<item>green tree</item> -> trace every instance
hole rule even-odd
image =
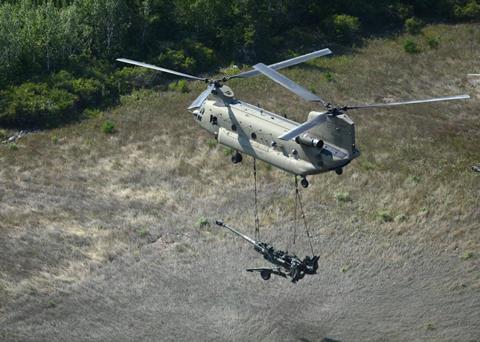
[[[129,12],[126,0],[75,0],[74,5],[76,8],[76,13],[79,17],[79,25],[81,28],[81,39],[84,41],[86,49],[95,56],[110,59],[117,56],[123,49],[123,45],[130,26],[130,19]]]
[[[467,4],[461,5],[459,4],[455,6],[454,11],[455,16],[460,19],[475,20],[480,20],[480,4],[475,0],[471,0],[466,3]]]

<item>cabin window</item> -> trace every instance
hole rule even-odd
[[[216,116],[211,115],[210,118],[210,122],[212,125],[216,125],[218,124],[218,120]]]

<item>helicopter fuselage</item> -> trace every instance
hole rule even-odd
[[[220,92],[214,95],[212,99],[205,101],[202,106],[192,112],[197,122],[205,129],[214,135],[219,143],[263,161],[288,172],[302,176],[340,170],[352,160],[361,154],[355,147],[354,122],[345,114],[327,118],[327,124],[312,129],[307,133],[295,140],[282,140],[277,137],[297,127],[299,123],[245,102],[235,99],[230,88],[223,85]],[[309,120],[320,114],[319,112],[310,112]]]

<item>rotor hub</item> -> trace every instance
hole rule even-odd
[[[218,87],[216,87],[217,94],[223,97],[228,98],[232,98],[234,97],[234,93],[232,89],[229,87],[223,84]]]

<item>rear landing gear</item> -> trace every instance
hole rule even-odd
[[[335,168],[335,172],[337,175],[341,175],[343,173],[343,169],[341,168],[337,168],[336,170]]]
[[[303,188],[307,188],[309,186],[309,182],[308,181],[306,178],[307,177],[303,177],[301,180],[301,182],[300,182]]]
[[[234,155],[232,155],[231,159],[232,163],[236,164],[241,162],[242,160],[243,159],[241,154],[237,151],[236,151]]]

